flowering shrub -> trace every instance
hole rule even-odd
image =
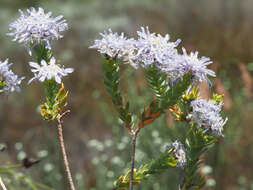
[[[206,67],[212,63],[208,57],[199,57],[197,52],[188,53],[184,47],[181,55],[177,48],[181,40],[171,42],[168,34],[164,36],[150,32],[148,26],[137,32],[138,39],[128,38],[123,34],[113,33],[110,29],[101,34],[102,38],[98,40],[90,47],[98,50],[102,55],[102,65],[104,73],[104,84],[109,94],[121,120],[132,139],[131,166],[129,170],[115,181],[114,188],[120,190],[133,189],[135,185],[142,183],[144,179],[148,179],[151,175],[158,174],[168,169],[176,167],[181,170],[180,179],[178,183],[178,189],[202,189],[205,185],[205,177],[199,172],[200,165],[203,161],[203,154],[217,142],[219,137],[223,137],[223,128],[227,121],[221,114],[223,102],[223,95],[214,94],[210,101],[202,100],[199,94],[198,83],[207,82],[211,87],[211,82],[208,77],[216,77],[215,72]],[[42,118],[47,121],[57,121],[58,131],[64,164],[71,190],[75,190],[75,188],[69,166],[62,131],[62,117],[71,111],[66,110],[68,93],[64,88],[63,78],[72,73],[75,69],[62,67],[53,55],[52,46],[53,40],[63,38],[63,32],[69,28],[62,15],[53,19],[51,12],[45,13],[42,8],[37,9],[31,8],[25,13],[20,11],[21,17],[11,24],[9,36],[14,37],[13,41],[17,41],[26,47],[33,61],[29,63],[34,77],[29,80],[28,84],[35,80],[43,83],[46,102],[40,106]],[[139,133],[145,128],[170,110],[176,121],[187,125],[187,135],[181,141],[177,139],[169,145],[165,145],[165,151],[155,158],[150,158],[150,162],[143,164],[137,168],[135,164],[136,144]],[[153,96],[153,100],[145,104],[142,109],[137,112],[131,108],[131,104],[121,90],[120,85],[122,79],[120,71],[125,63],[136,69],[142,69],[145,73],[146,79]],[[24,77],[16,76],[10,69],[10,65],[7,60],[0,63],[0,92],[6,92],[21,91],[19,86]],[[0,177],[0,185],[5,190],[6,188]]]
[[[114,184],[116,189],[128,189],[132,190],[134,185],[140,184],[142,180],[147,178],[151,175],[160,173],[166,169],[173,167],[177,167],[181,168],[182,172],[178,187],[180,189],[190,189],[203,188],[205,185],[205,180],[199,171],[202,156],[219,138],[223,136],[222,131],[227,119],[224,120],[220,114],[222,105],[223,96],[214,94],[212,100],[207,101],[200,99],[198,89],[198,84],[202,82],[206,82],[211,85],[208,76],[215,77],[215,73],[206,66],[212,63],[209,58],[204,57],[198,58],[198,52],[192,52],[188,55],[185,49],[182,48],[183,54],[178,53],[177,47],[180,41],[172,42],[169,41],[169,35],[163,36],[159,34],[151,33],[148,28],[141,28],[141,31],[137,32],[138,39],[128,38],[123,34],[114,33],[110,30],[106,31],[101,35],[102,39],[98,40],[89,48],[95,48],[103,55],[104,83],[107,90],[110,95],[121,120],[124,122],[124,126],[132,137],[132,145],[131,168],[126,174],[119,177]],[[170,111],[177,122],[187,123],[188,127],[188,133],[183,142],[176,141],[170,145],[166,146],[167,150],[154,160],[135,169],[135,154],[136,142],[139,132],[148,125],[152,123],[162,115],[166,110]],[[128,64],[136,69],[143,68],[149,86],[154,96],[152,101],[138,113],[133,112],[130,108],[130,102],[123,95],[119,86],[121,81],[120,70],[123,64]]]
[[[33,78],[29,80],[28,84],[35,80],[37,80],[43,83],[46,98],[46,102],[40,106],[41,108],[41,116],[47,121],[58,121],[58,130],[64,163],[71,189],[75,189],[70,171],[62,133],[62,117],[70,110],[64,111],[67,104],[67,100],[68,92],[65,90],[62,78],[73,72],[75,70],[71,68],[64,69],[64,67],[56,63],[56,59],[53,57],[52,44],[51,46],[53,40],[63,38],[62,32],[68,29],[68,26],[65,20],[62,20],[63,16],[59,16],[55,18],[51,18],[52,12],[47,13],[46,14],[42,8],[34,9],[36,8],[27,9],[27,14],[26,14],[20,10],[21,16],[14,22],[10,24],[10,33],[7,35],[14,37],[13,41],[17,41],[25,46],[28,50],[29,55],[33,57],[36,62],[30,62],[31,70],[34,74]],[[8,60],[4,62],[0,62],[1,76],[3,78],[1,82],[1,91],[11,92],[15,90],[20,91],[19,85],[24,78],[19,78],[9,69]],[[4,188],[4,184],[0,185]]]

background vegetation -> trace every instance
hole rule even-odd
[[[173,40],[181,38],[188,50],[198,50],[200,54],[210,57],[214,62],[212,69],[216,71],[217,77],[214,81],[213,90],[225,94],[225,104],[226,114],[229,119],[225,133],[225,138],[220,141],[206,159],[207,164],[202,167],[204,173],[208,173],[208,189],[253,190],[253,116],[253,62],[253,1],[249,0],[123,0],[25,0],[0,0],[0,60],[9,57],[14,64],[12,69],[28,78],[32,77],[27,63],[29,59],[23,47],[11,42],[11,38],[7,37],[8,25],[18,17],[18,9],[41,6],[47,11],[52,11],[55,16],[62,14],[67,20],[70,28],[63,39],[55,43],[56,55],[66,67],[75,67],[75,71],[66,82],[66,88],[71,89],[69,103],[71,113],[65,120],[64,129],[68,152],[78,188],[95,190],[112,189],[113,181],[124,171],[128,170],[130,161],[129,148],[130,140],[120,123],[102,84],[101,61],[99,55],[93,50],[88,49],[100,32],[111,27],[115,31],[121,31],[132,37],[141,26],[149,26],[152,31],[164,34],[169,33]],[[8,99],[1,98],[0,107],[0,143],[7,145],[7,150],[0,154],[0,165],[20,163],[26,156],[42,160],[40,163],[28,169],[22,169],[18,170],[55,189],[66,189],[58,141],[56,137],[57,130],[54,123],[48,124],[42,120],[37,110],[38,100],[43,101],[39,84],[35,83],[28,86],[23,82],[23,93],[11,95]],[[181,132],[181,126],[174,125],[169,114],[145,129],[140,135],[137,146],[137,166],[155,156],[163,146],[175,139],[175,134]],[[122,75],[129,79],[124,84],[130,100],[135,103],[135,107],[142,106],[145,98],[149,98],[142,72],[135,73],[131,69],[123,71]],[[153,177],[141,185],[139,189],[161,190],[174,189],[179,176],[167,171],[161,175]],[[210,93],[204,84],[201,88],[202,96],[208,97]]]

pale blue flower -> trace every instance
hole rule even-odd
[[[204,133],[208,133],[215,136],[220,137],[218,136],[223,136],[222,131],[223,133],[223,128],[226,123],[228,119],[226,117],[225,121],[221,116],[220,113],[222,108],[222,104],[218,104],[213,101],[212,100],[208,101],[202,99],[198,99],[191,102],[192,111],[188,116],[188,118],[192,119],[193,122],[197,124],[200,128],[204,129]]]
[[[190,73],[188,72],[192,73],[194,82],[201,82],[205,81],[209,83],[207,84],[211,84],[208,78],[208,75],[214,77],[216,76],[214,71],[211,70],[207,68],[207,65],[209,65],[213,62],[209,59],[211,58],[203,57],[199,58],[198,56],[198,52],[192,52],[188,55],[186,50],[184,49],[186,48],[182,48],[183,54],[176,57],[176,62],[175,67],[178,71],[178,73],[183,74]]]
[[[117,33],[113,33],[111,29],[107,30],[109,31],[104,31],[104,33],[100,33],[103,39],[95,40],[94,45],[93,45],[88,48],[93,48],[98,50],[102,55],[108,56],[112,58],[116,58],[123,59],[123,61],[128,63],[135,67],[137,67],[137,65],[135,61],[136,47],[136,42],[133,38],[129,39],[122,33],[120,35]]]
[[[19,86],[20,85],[22,81],[25,77],[19,77],[13,73],[13,71],[9,69],[12,64],[8,64],[8,59],[7,59],[3,62],[0,61],[0,74],[1,82],[2,82],[6,83],[2,86],[1,87],[0,92],[4,92],[8,94],[15,91],[20,92],[21,90]]]
[[[201,82],[206,81],[210,84],[208,77],[209,76],[215,77],[215,72],[207,68],[207,64],[208,65],[212,63],[209,58],[204,57],[198,58],[198,52],[192,52],[188,55],[185,49],[183,47],[183,53],[181,56],[176,49],[179,44],[182,41],[179,39],[174,42],[170,42],[170,36],[167,34],[163,36],[159,34],[153,33],[150,32],[148,27],[141,27],[141,31],[137,31],[138,38],[137,40],[131,39],[126,38],[123,33],[120,36],[118,33],[114,33],[110,30],[101,33],[102,39],[95,41],[94,45],[89,48],[96,48],[101,53],[112,58],[120,58],[134,67],[137,68],[140,66],[146,68],[151,65],[155,65],[163,72],[167,73],[170,80],[172,81],[176,81],[181,78],[188,73],[191,73],[193,77],[192,76],[193,83]]]
[[[176,141],[172,143],[168,146],[165,147],[169,150],[173,149],[172,150],[173,156],[174,156],[176,160],[177,158],[177,162],[176,166],[182,168],[184,168],[187,163],[186,154],[186,153],[185,149],[183,145],[180,141],[176,140]]]
[[[34,73],[34,77],[27,83],[29,84],[33,81],[37,79],[41,82],[43,82],[46,80],[50,80],[54,78],[57,83],[61,84],[61,81],[62,77],[66,76],[74,71],[74,69],[72,68],[62,68],[56,64],[56,61],[54,57],[52,57],[49,63],[43,60],[41,61],[41,65],[37,63],[33,62],[29,62],[29,65],[34,68],[30,70]]]
[[[167,34],[163,36],[159,34],[153,33],[150,32],[148,27],[144,28],[142,26],[141,31],[137,31],[138,37],[137,43],[136,45],[138,48],[138,56],[136,60],[137,61],[143,63],[145,67],[149,65],[156,64],[159,68],[163,69],[165,62],[166,64],[168,60],[174,60],[174,58],[177,54],[177,50],[176,48],[181,41],[179,38],[176,42],[170,42],[170,36]]]
[[[68,24],[67,26],[66,20],[62,19],[64,17],[62,16],[54,17],[56,18],[51,17],[52,13],[51,12],[45,13],[43,9],[39,7],[37,11],[35,8],[30,8],[32,9],[27,9],[27,14],[20,10],[19,11],[21,15],[16,21],[10,24],[9,29],[11,32],[7,35],[14,37],[13,41],[17,41],[24,44],[29,48],[30,43],[45,43],[49,49],[51,47],[50,42],[55,39],[58,39],[63,37],[62,32],[68,29]]]

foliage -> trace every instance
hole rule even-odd
[[[189,74],[185,76],[183,80],[178,82],[173,86],[169,86],[168,79],[165,74],[160,73],[159,69],[153,66],[146,69],[147,80],[156,98],[146,111],[145,109],[141,116],[141,120],[138,129],[142,129],[146,125],[150,124],[160,115],[154,115],[169,108],[170,108],[174,115],[179,115],[177,118],[178,121],[182,120],[183,122],[187,121],[187,117],[186,117],[191,110],[189,103],[198,97],[197,87],[188,95],[186,91],[191,83],[191,75]],[[196,128],[193,124],[188,133],[185,143],[187,155],[187,165],[184,169],[183,178],[183,182],[181,182],[180,187],[184,189],[197,188],[195,187],[202,188],[205,184],[205,179],[199,174],[200,156],[208,150],[208,147],[216,142],[216,138],[211,136],[205,135],[205,132],[201,129]],[[119,69],[120,65],[117,64],[117,60],[109,59],[103,61],[103,66],[105,73],[105,79],[104,83],[108,92],[112,96],[112,100],[119,113],[121,120],[129,126],[132,120],[127,120],[126,117],[129,106],[122,108],[122,99],[121,94],[119,91]],[[158,159],[142,166],[137,170],[135,169],[133,174],[133,184],[135,185],[140,184],[142,180],[153,174],[161,173],[162,170],[166,169],[170,166],[175,167],[178,161],[172,153],[172,149],[162,154]],[[131,170],[128,170],[124,176],[120,176],[119,178],[115,183],[115,189],[119,189],[124,190],[128,189],[131,179]],[[215,100],[220,103],[222,100],[220,95],[214,95]],[[179,108],[175,110],[179,110],[181,106],[180,114],[171,107],[175,105]],[[130,131],[130,135],[136,135],[131,133],[131,128],[126,128]]]
[[[123,98],[119,89],[120,79],[119,75],[120,69],[120,61],[112,60],[108,59],[110,60],[104,60],[103,62],[104,76],[104,84],[109,94],[111,95],[113,103],[115,106],[119,114],[120,119],[125,123],[126,130],[127,129],[131,135],[132,132],[131,126],[132,124],[132,115],[129,111],[129,103],[127,100],[124,104],[124,102]]]
[[[66,101],[67,101],[68,92],[64,89],[64,85],[62,82],[62,86],[57,93],[55,90],[57,90],[57,89],[55,85],[55,82],[51,80],[52,81],[46,81],[45,84],[45,89],[47,96],[47,102],[42,105],[41,106],[41,114],[44,119],[48,121],[52,121],[56,119],[67,105]]]
[[[110,1],[107,6],[99,1],[56,1],[52,2],[46,1],[28,1],[20,2],[15,0],[11,2],[4,0],[2,4],[0,17],[2,25],[1,32],[1,52],[2,58],[15,53],[13,58],[19,62],[26,61],[27,57],[20,53],[20,48],[12,44],[8,38],[4,37],[9,23],[13,20],[13,16],[17,9],[41,5],[48,10],[54,10],[65,15],[71,25],[72,31],[62,43],[56,44],[56,52],[64,63],[70,63],[75,62],[79,69],[72,81],[81,81],[71,85],[72,93],[75,100],[70,103],[75,117],[68,118],[70,122],[77,124],[76,130],[71,130],[73,137],[69,136],[68,141],[73,144],[72,149],[73,161],[83,166],[76,169],[86,175],[87,187],[100,189],[105,188],[110,189],[114,179],[110,177],[113,171],[114,177],[124,174],[130,165],[126,164],[130,159],[128,154],[130,150],[127,146],[129,139],[120,127],[121,122],[115,117],[106,96],[103,96],[103,91],[99,89],[100,75],[100,69],[93,64],[97,59],[93,56],[87,56],[86,48],[96,33],[101,31],[108,27],[116,28],[130,33],[136,28],[136,24],[145,23],[162,32],[170,31],[173,38],[179,34],[185,34],[184,40],[191,44],[186,46],[192,49],[198,49],[214,58],[217,62],[218,69],[217,76],[222,82],[229,96],[225,95],[225,105],[230,105],[230,108],[226,108],[226,114],[230,119],[225,134],[225,140],[218,143],[211,151],[206,159],[206,163],[212,166],[217,189],[236,188],[243,188],[250,189],[252,174],[249,161],[252,160],[252,154],[248,151],[252,144],[251,130],[252,118],[252,101],[246,94],[247,87],[242,83],[242,74],[237,67],[242,61],[247,67],[247,63],[252,61],[252,55],[250,54],[252,41],[247,37],[251,34],[250,9],[252,2],[239,3],[235,1],[224,2],[164,1]],[[41,93],[38,89],[24,88],[22,94],[10,96],[7,104],[4,100],[1,106],[1,141],[9,140],[11,144],[18,138],[28,146],[33,142],[33,147],[27,152],[34,153],[42,146],[50,151],[49,158],[55,169],[50,172],[45,173],[43,169],[33,172],[41,176],[42,181],[61,190],[64,186],[60,180],[61,167],[60,160],[52,157],[57,151],[54,134],[50,132],[45,133],[46,139],[41,134],[47,129],[38,130],[42,124],[36,117],[37,113],[33,111],[35,99],[41,97]],[[137,143],[137,152],[141,160],[136,162],[138,166],[149,161],[149,157],[155,159],[160,152],[160,147],[174,140],[177,135],[185,135],[184,123],[171,123],[168,114],[162,116],[140,134],[141,142]],[[124,88],[130,94],[126,99],[131,102],[131,110],[140,109],[148,102],[153,102],[139,75],[128,71],[121,74],[126,75],[128,87],[123,83]],[[162,189],[167,185],[162,186],[157,183],[166,184],[172,189],[176,189],[177,174],[168,170],[159,176],[152,176],[150,180],[140,185],[143,189]],[[86,144],[89,138],[97,138],[105,148],[102,152],[94,147],[86,151]],[[118,155],[122,155],[121,160],[125,164],[116,167],[110,161]],[[27,73],[27,67],[16,63],[14,68]],[[113,144],[110,148],[106,148],[106,142],[112,138]],[[214,83],[213,89],[221,88],[220,84]],[[241,181],[243,177],[247,179],[247,183],[243,186]],[[100,130],[89,131],[94,129],[94,122]],[[80,156],[80,150],[85,150],[85,155]],[[90,172],[90,166],[96,175],[96,181],[92,172]],[[63,46],[72,46],[71,51]],[[27,113],[32,116],[27,122]],[[92,93],[95,101],[90,101]],[[12,121],[5,119],[13,116]],[[107,162],[103,160],[107,154]],[[36,141],[31,135],[36,135]],[[73,145],[78,141],[78,146]],[[227,104],[229,97],[231,102]],[[98,157],[99,163],[95,162]],[[93,166],[91,160],[95,161]],[[181,116],[172,112],[176,116]]]

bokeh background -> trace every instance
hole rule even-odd
[[[129,36],[136,37],[136,31],[142,26],[149,26],[151,31],[163,34],[170,33],[172,40],[181,38],[183,46],[188,50],[198,50],[200,54],[210,57],[214,62],[211,67],[218,75],[213,81],[211,92],[205,84],[201,85],[201,96],[208,97],[214,91],[225,95],[225,111],[229,120],[226,126],[225,135],[206,157],[206,164],[202,170],[208,174],[207,189],[226,190],[253,190],[253,103],[252,99],[253,91],[253,0],[247,0],[21,0],[0,0],[0,59],[4,61],[8,56],[13,64],[13,70],[20,75],[26,76],[26,80],[22,85],[22,93],[13,94],[7,98],[2,97],[0,104],[0,143],[7,144],[7,150],[0,155],[0,165],[7,164],[20,163],[25,156],[42,159],[40,163],[28,169],[21,169],[25,174],[57,190],[67,190],[67,183],[64,175],[57,135],[56,123],[47,123],[42,120],[38,112],[38,105],[44,102],[43,92],[39,83],[34,83],[28,86],[26,82],[32,77],[27,63],[31,60],[24,48],[11,40],[7,35],[9,23],[13,22],[19,15],[17,10],[41,6],[47,11],[52,11],[54,16],[63,15],[68,21],[69,29],[65,34],[64,39],[54,42],[53,48],[56,58],[67,67],[74,67],[76,71],[65,80],[66,88],[70,90],[69,103],[71,114],[66,117],[64,123],[64,131],[67,148],[76,184],[80,190],[99,190],[112,189],[113,181],[129,168],[130,152],[130,139],[119,121],[108,96],[103,87],[100,61],[100,56],[95,50],[87,49],[103,30],[110,28],[114,31],[124,32]],[[169,113],[142,131],[137,146],[137,166],[157,156],[164,145],[168,144],[180,134],[181,127],[173,122]],[[125,69],[122,73],[122,77],[128,79],[123,86],[135,108],[142,108],[148,93],[142,71],[135,72],[131,69]],[[135,189],[158,190],[176,189],[178,177],[174,170],[169,170],[158,176],[153,176]]]

